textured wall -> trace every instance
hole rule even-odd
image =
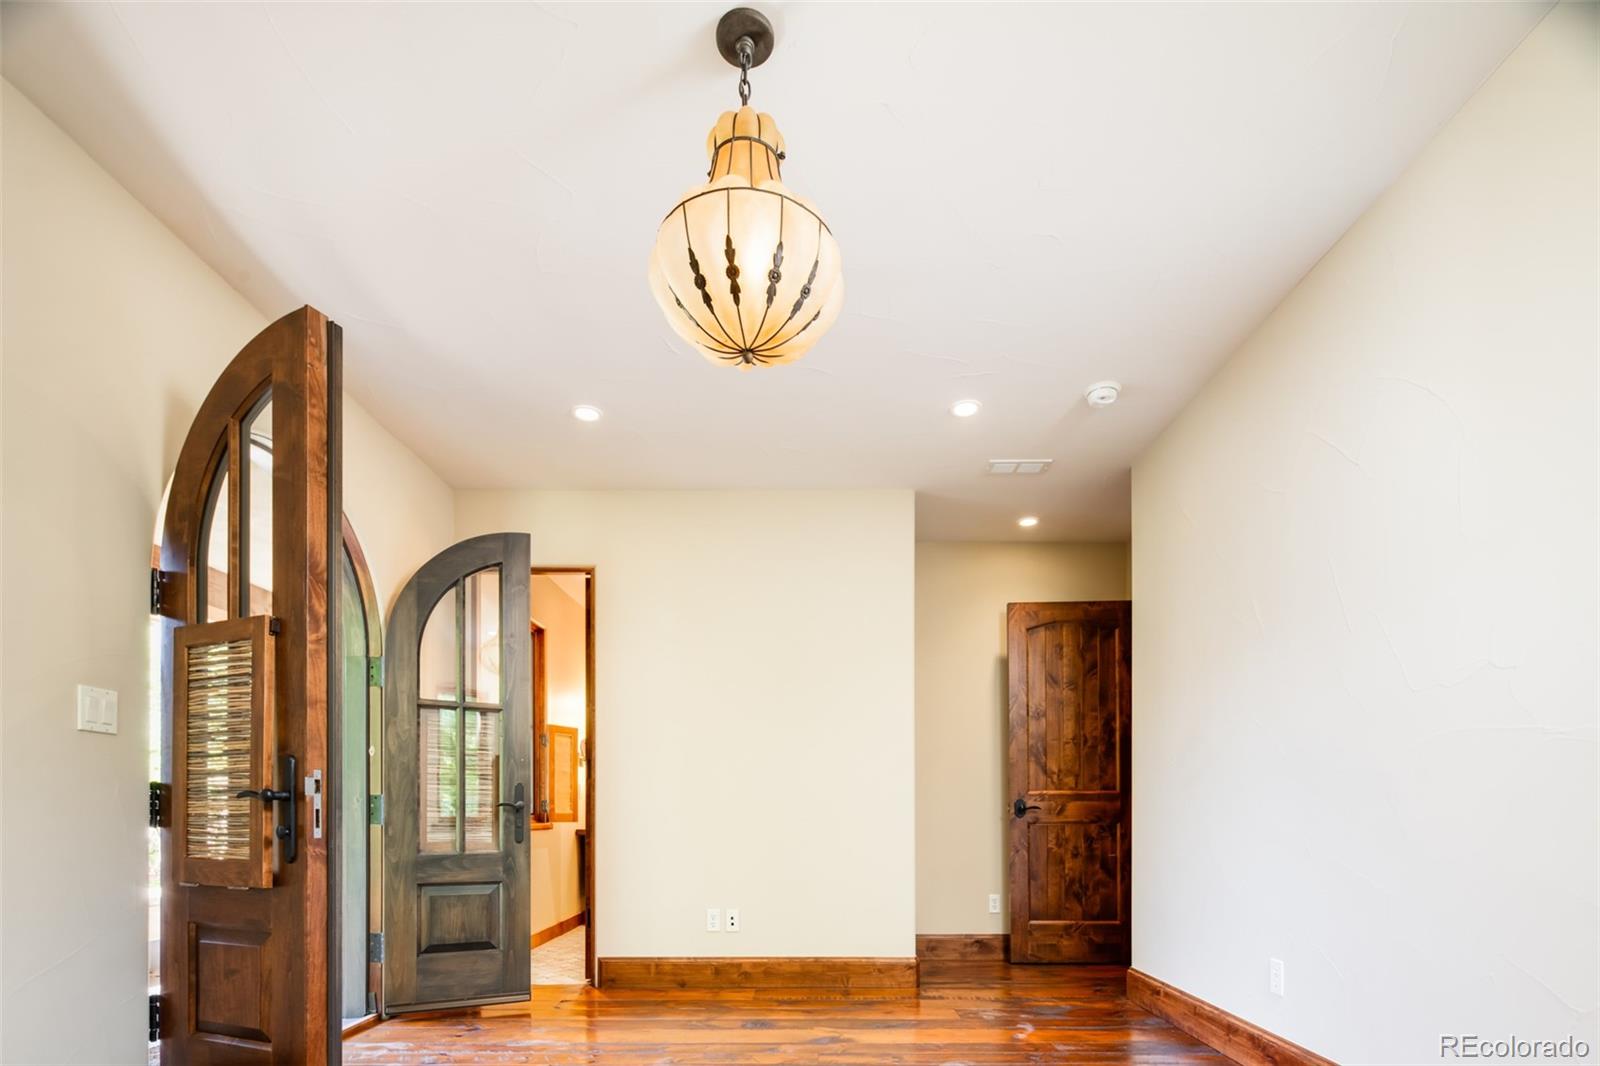
[[[1442,1033],[1596,1038],[1596,373],[1597,7],[1587,4],[1557,7],[1172,424],[1134,468],[1134,962],[1137,967],[1344,1063],[1438,1061]],[[1269,957],[1287,963],[1287,996],[1269,994]]]
[[[597,948],[600,956],[912,956],[914,949],[913,495],[908,491],[807,492],[466,491],[457,493],[456,523],[461,537],[500,529],[531,532],[534,559],[596,567],[596,744]],[[704,931],[705,907],[740,908],[745,929],[736,935]]]
[[[1006,777],[1007,695],[1005,612],[1008,602],[1125,599],[1128,591],[1128,545],[922,542],[917,544],[916,575],[917,932],[922,933],[1000,933],[1009,930],[1008,848],[1010,820]],[[987,913],[987,895],[997,892],[1003,897],[1000,914]]]

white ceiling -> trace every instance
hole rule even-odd
[[[909,487],[917,489],[919,536],[937,539],[1117,539],[1128,533],[1129,464],[1215,367],[1336,240],[1548,9],[1546,3],[1401,4],[766,4],[779,29],[775,57],[752,75],[755,105],[775,115],[789,143],[788,184],[820,207],[841,243],[849,292],[840,323],[800,364],[743,373],[710,365],[673,338],[646,289],[645,264],[661,216],[705,172],[705,132],[735,100],[735,75],[711,45],[722,4],[5,4],[3,72],[257,306],[274,316],[308,301],[344,324],[350,391],[456,487]],[[1054,458],[1044,477],[990,478],[988,458]],[[1117,407],[1091,412],[1081,390],[1104,377],[1126,385]],[[962,396],[983,401],[980,417],[958,422],[946,409]],[[600,424],[580,425],[567,412],[580,401],[606,410]],[[1025,534],[1013,522],[1026,511],[1044,520]]]

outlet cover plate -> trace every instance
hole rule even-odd
[[[105,734],[116,734],[118,730],[118,693],[112,690],[79,684],[77,688],[77,730]]]

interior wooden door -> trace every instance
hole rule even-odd
[[[493,534],[461,542],[436,555],[414,575],[395,603],[386,632],[384,711],[384,1011],[388,1013],[528,999],[529,993],[530,897],[528,829],[532,799],[529,566],[530,544],[527,534]]]
[[[1131,607],[1126,601],[1074,603],[1015,603],[1008,606],[1009,736],[1008,752],[1012,805],[1010,849],[1011,962],[1129,962],[1131,887]]]
[[[159,1031],[162,1063],[271,1063],[336,1061],[338,1033],[329,1026],[328,848],[332,838],[319,813],[328,762],[330,561],[339,537],[338,369],[340,329],[308,306],[269,325],[236,356],[215,383],[190,427],[175,468],[152,587],[152,608],[162,619],[164,767],[170,806],[162,821],[161,983]]]

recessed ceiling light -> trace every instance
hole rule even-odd
[[[1121,385],[1115,381],[1100,381],[1086,388],[1085,395],[1088,403],[1094,407],[1108,407],[1116,402],[1120,393]]]
[[[597,422],[602,416],[602,411],[597,407],[585,404],[575,406],[572,410],[573,417],[584,422]]]
[[[1029,515],[1020,517],[1017,521],[1018,526],[1024,528],[1031,528],[1039,525],[1039,520],[1038,516]]]
[[[981,403],[975,400],[964,399],[956,402],[950,407],[950,413],[959,418],[968,418],[977,414],[981,408]]]

